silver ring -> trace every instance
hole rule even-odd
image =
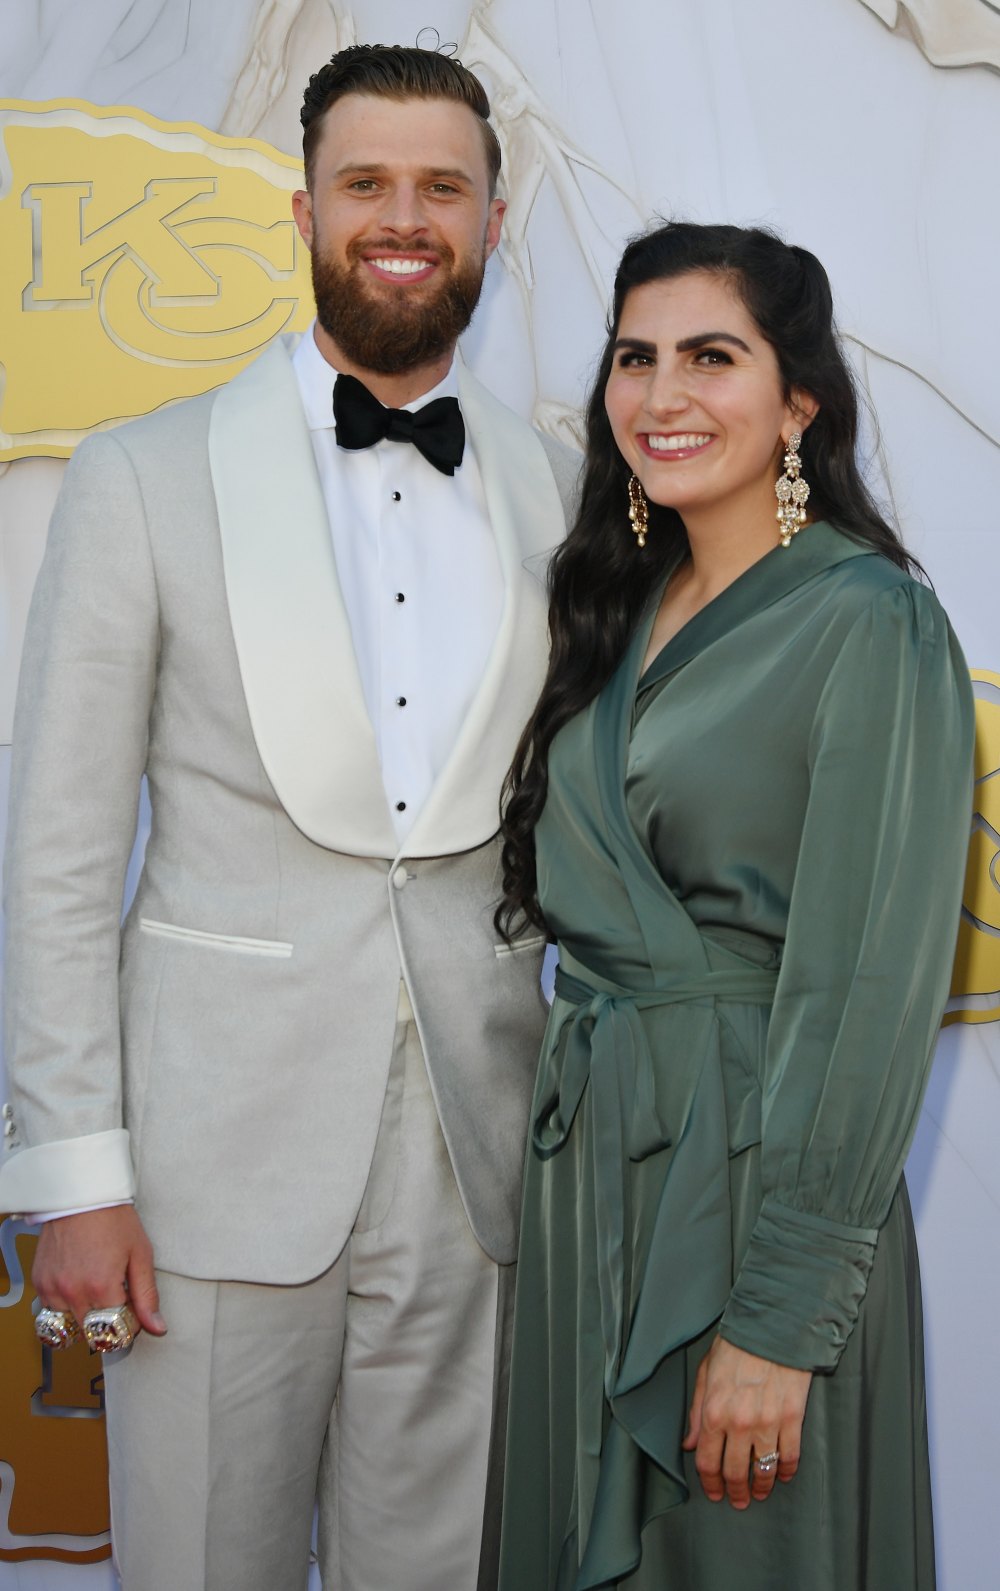
[[[755,1462],[758,1473],[767,1475],[773,1471],[780,1458],[780,1454],[778,1450],[757,1456]]]
[[[75,1318],[71,1312],[41,1308],[35,1317],[34,1324],[35,1334],[44,1345],[59,1349],[71,1346],[75,1342],[81,1340],[82,1334]]]
[[[100,1353],[111,1352],[130,1346],[138,1329],[138,1321],[131,1307],[127,1304],[94,1309],[87,1312],[82,1323],[84,1335],[92,1352]]]

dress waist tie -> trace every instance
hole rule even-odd
[[[673,1482],[672,1501],[686,1498],[681,1443],[686,1414],[683,1364],[653,1378],[673,1351],[700,1336],[722,1313],[730,1291],[732,1246],[726,1106],[718,1047],[718,1002],[771,1004],[778,973],[748,964],[693,973],[671,984],[637,992],[611,983],[569,959],[556,970],[555,995],[571,1006],[546,1054],[532,1134],[534,1153],[546,1160],[565,1147],[585,1091],[590,1089],[589,1129],[579,1149],[590,1165],[593,1187],[605,1391],[613,1418],[605,1446],[616,1449],[629,1439],[650,1456]],[[671,1148],[646,1255],[635,1254],[632,1274],[626,1272],[626,1212],[629,1207],[629,1164]],[[600,1480],[581,1454],[577,1477],[579,1516],[586,1548],[577,1586],[600,1585],[601,1560],[618,1556],[610,1541],[602,1545]],[[676,1007],[676,1020],[659,1031],[655,1066],[642,1017],[646,1011]]]

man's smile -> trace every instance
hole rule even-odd
[[[364,263],[372,275],[384,280],[414,282],[427,280],[439,268],[437,259],[428,255],[392,253],[363,256]]]

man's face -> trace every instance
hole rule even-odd
[[[297,225],[311,252],[318,321],[350,364],[385,375],[398,375],[447,355],[470,319],[480,294],[485,262],[498,243],[504,204],[489,197],[489,177],[481,131],[475,113],[461,103],[440,99],[395,100],[353,93],[336,102],[326,114],[316,152],[311,193],[299,192],[292,201]]]

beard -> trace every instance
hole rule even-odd
[[[406,293],[406,289],[378,291],[378,284],[364,281],[363,253],[372,253],[373,244],[353,242],[348,247],[346,265],[324,253],[317,235],[311,255],[312,281],[319,323],[353,365],[383,375],[398,375],[436,360],[449,351],[470,322],[481,293],[486,258],[485,245],[481,257],[466,256],[458,263],[454,252],[445,242],[435,246],[441,280],[434,290],[421,296]],[[383,255],[401,252],[399,244],[379,243],[373,246]]]

